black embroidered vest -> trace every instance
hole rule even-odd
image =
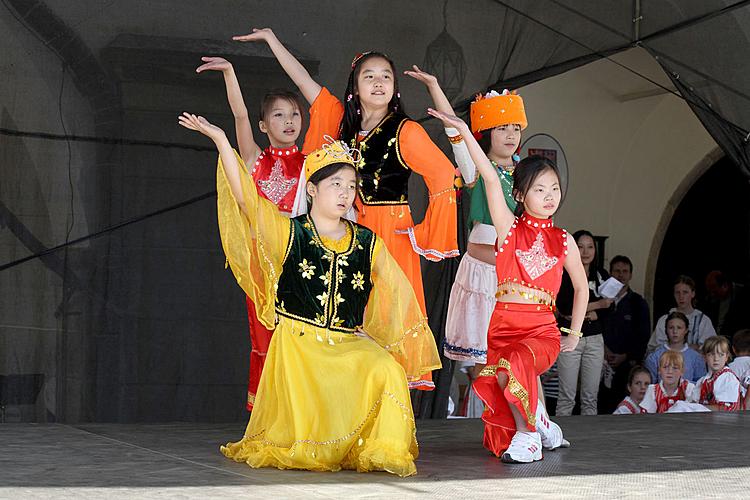
[[[376,238],[374,233],[365,227],[348,221],[352,236],[348,249],[341,254],[324,247],[312,220],[307,214],[291,219],[291,230],[281,274],[278,283],[276,303],[277,314],[320,327],[343,332],[352,332],[362,326],[365,308],[372,288],[371,271],[373,252]]]
[[[402,114],[391,113],[387,116],[361,141],[357,144],[356,139],[351,140],[353,147],[358,147],[362,155],[357,167],[360,176],[359,187],[360,199],[364,205],[381,205],[386,204],[399,205],[408,203],[408,181],[412,171],[407,165],[402,156],[399,147],[399,136],[402,126],[410,119]]]

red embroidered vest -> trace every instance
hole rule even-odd
[[[664,391],[661,383],[655,385],[655,396],[657,407],[657,413],[664,413],[678,401],[682,400],[686,400],[686,393],[688,385],[688,381],[681,378],[676,394],[671,396],[667,395]]]
[[[271,147],[266,148],[258,157],[251,172],[260,195],[274,203],[280,211],[287,214],[291,213],[298,187],[300,173],[304,162],[304,157],[296,145],[289,148],[282,149]]]
[[[547,293],[554,299],[559,290],[563,272],[563,265],[567,255],[568,235],[566,230],[555,227],[552,219],[537,219],[525,214],[516,218],[509,231],[504,237],[500,237],[497,242],[496,271],[499,285],[512,282]]]
[[[727,402],[717,401],[714,394],[714,385],[719,376],[728,372],[732,376],[737,377],[726,365],[723,369],[715,373],[703,381],[700,388],[700,403],[704,405],[721,405],[722,410],[727,411],[736,411],[740,409],[741,392],[739,389],[735,403]]]

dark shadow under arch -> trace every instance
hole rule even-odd
[[[705,289],[704,282],[706,274],[713,269],[719,269],[729,274],[733,281],[747,283],[750,276],[750,184],[738,166],[725,157],[718,160],[697,179],[678,203],[668,224],[659,250],[655,268],[653,290],[653,308],[655,319],[663,314],[673,305],[672,294],[672,281],[680,274],[691,276],[698,284],[698,299],[704,296]]]

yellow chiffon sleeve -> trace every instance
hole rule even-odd
[[[241,211],[228,182],[221,158],[219,158],[217,170],[217,194],[218,222],[222,244],[227,261],[238,283],[255,305],[259,319],[268,329],[275,328],[275,314],[274,310],[276,294],[275,288],[279,277],[291,231],[290,220],[279,213],[277,207],[267,200],[258,195],[255,184],[249,175],[241,158],[235,151],[235,155],[241,167],[240,174],[243,196],[247,215]]]
[[[409,381],[417,380],[423,374],[442,367],[433,335],[427,323],[427,319],[422,313],[413,290],[402,270],[390,254],[380,238],[377,238],[373,253],[372,278],[373,286],[365,313],[363,326],[364,332],[393,355],[405,370]]]

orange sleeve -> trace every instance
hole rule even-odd
[[[414,251],[430,260],[436,261],[459,255],[457,240],[457,211],[454,185],[455,173],[455,166],[433,142],[422,126],[412,120],[403,125],[399,137],[399,148],[402,158],[411,169],[423,177],[429,191],[429,203],[424,220],[413,228],[407,229]]]
[[[302,151],[303,155],[307,155],[321,147],[324,142],[324,136],[329,134],[334,140],[338,138],[340,125],[344,112],[344,108],[341,102],[329,92],[327,88],[323,87],[310,108],[310,123],[306,133]]]

